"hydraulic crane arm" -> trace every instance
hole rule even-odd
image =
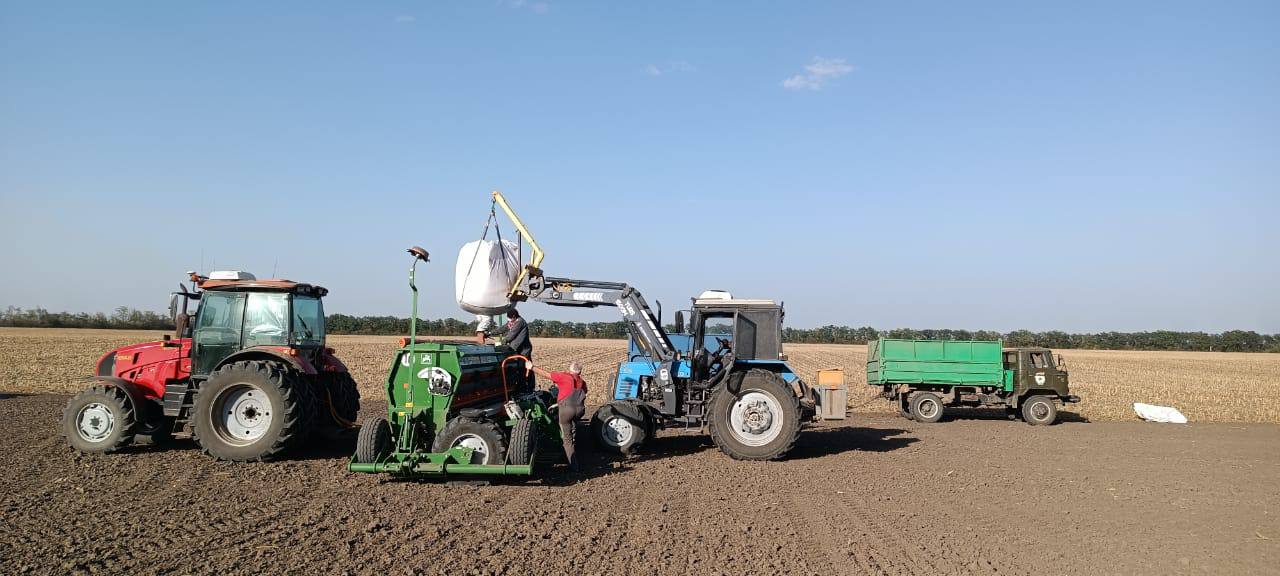
[[[615,306],[621,313],[635,342],[654,360],[663,363],[676,360],[676,352],[666,332],[640,292],[636,289],[624,283],[607,282],[548,277],[533,277],[527,287],[526,298],[551,305],[584,307]]]
[[[540,267],[545,255],[531,234],[500,192],[492,191],[493,200],[514,224],[522,237],[531,247],[532,254],[530,263],[524,267],[508,291],[508,297],[513,302],[532,300],[551,305],[585,307],[613,306],[618,308],[634,341],[656,364],[654,377],[663,397],[661,409],[664,414],[676,414],[678,401],[673,379],[677,357],[677,353],[661,323],[638,290],[624,283],[545,277]]]

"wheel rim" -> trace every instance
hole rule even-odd
[[[921,400],[917,405],[917,410],[920,416],[927,419],[935,416],[939,410],[939,406],[937,401],[931,398],[927,398]]]
[[[630,443],[634,437],[635,431],[635,427],[633,423],[627,419],[617,416],[613,416],[607,420],[601,430],[602,441],[608,446],[613,447],[621,447]]]
[[[77,431],[80,437],[89,442],[100,442],[110,436],[114,428],[114,416],[111,410],[104,404],[95,402],[82,407],[78,412],[76,417]]]
[[[1049,406],[1043,401],[1038,401],[1033,403],[1030,410],[1033,418],[1037,421],[1042,421],[1048,418],[1049,410]]]
[[[752,391],[739,398],[732,406],[730,412],[730,433],[738,441],[747,446],[761,446],[770,443],[780,435],[784,424],[784,418],[781,404],[772,395],[759,391]]]
[[[227,443],[240,446],[253,444],[264,436],[270,428],[273,420],[273,405],[263,390],[250,383],[238,383],[223,390],[213,404],[213,422],[216,433]]]
[[[487,464],[490,453],[488,443],[477,435],[468,433],[460,436],[454,441],[452,447],[462,447],[472,449],[470,464]]]

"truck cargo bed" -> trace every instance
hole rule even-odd
[[[1011,374],[1007,376],[1002,359],[1002,343],[998,341],[949,341],[890,339],[883,338],[868,344],[867,377],[868,384],[880,386],[888,384],[924,384],[992,386],[1008,387],[1011,383]]]

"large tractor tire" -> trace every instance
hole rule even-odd
[[[775,460],[783,457],[793,448],[799,436],[801,418],[798,399],[788,384],[778,374],[760,369],[751,370],[730,375],[729,379],[714,392],[710,404],[708,424],[711,437],[718,447],[730,457],[740,460]]]
[[[308,406],[310,393],[302,377],[292,369],[273,362],[263,361],[239,361],[224,366],[216,370],[197,392],[192,416],[194,438],[205,453],[222,460],[241,461],[264,461],[295,445],[304,437],[309,419]]]
[[[449,421],[436,437],[432,445],[432,452],[441,453],[458,446],[474,449],[470,464],[504,464],[506,455],[506,441],[499,427],[495,423],[462,417],[456,417]]]
[[[534,457],[540,441],[536,424],[530,418],[523,418],[516,421],[511,431],[510,438],[510,445],[507,452],[510,465],[528,465],[534,463]]]
[[[64,408],[62,418],[63,433],[70,445],[77,450],[86,453],[107,453],[117,451],[133,442],[136,431],[136,412],[127,393],[115,386],[95,385],[74,396]]]
[[[355,454],[356,463],[374,463],[390,454],[393,447],[393,442],[390,425],[384,417],[372,417],[365,420],[361,427],[357,438]]]
[[[1057,412],[1057,407],[1056,402],[1053,397],[1042,395],[1032,396],[1024,400],[1021,406],[1021,413],[1024,421],[1033,426],[1045,426],[1053,424],[1056,420]]]
[[[634,453],[647,441],[652,429],[652,424],[645,421],[645,412],[639,412],[641,417],[637,418],[625,413],[611,403],[603,406],[594,413],[591,420],[591,433],[597,445],[606,452],[628,456]]]
[[[325,374],[317,379],[312,388],[316,401],[315,428],[328,439],[337,439],[346,432],[355,428],[359,410],[359,393],[356,382],[348,372]]]

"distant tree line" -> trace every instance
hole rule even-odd
[[[50,312],[42,308],[26,309],[10,306],[0,313],[0,326],[13,327],[67,328],[138,329],[173,330],[173,320],[166,315],[148,311],[141,311],[125,307],[117,307],[112,314],[108,315],[101,312],[91,313]]]
[[[827,326],[812,329],[784,328],[783,341],[797,343],[861,344],[881,337],[909,339],[947,340],[1003,340],[1006,346],[1036,346],[1083,349],[1255,352],[1280,352],[1280,334],[1260,334],[1256,332],[1235,330],[1219,333],[1162,331],[1140,332],[1105,332],[1093,334],[1075,334],[1058,331],[1035,332],[1024,330],[1008,332],[937,329],[893,329],[881,331],[871,327]],[[0,326],[17,327],[137,329],[173,330],[173,322],[164,314],[119,307],[112,314],[52,312],[40,308],[24,309],[10,306],[0,313]],[[629,337],[625,322],[570,322],[536,319],[528,322],[531,337],[622,339]],[[326,317],[327,332],[334,334],[403,335],[409,332],[409,319],[390,316],[358,316],[331,314]],[[426,336],[472,336],[478,323],[445,318],[433,320],[418,320],[418,334]],[[726,323],[708,326],[708,333],[728,333],[731,329]],[[675,325],[666,325],[667,331],[675,332]]]

